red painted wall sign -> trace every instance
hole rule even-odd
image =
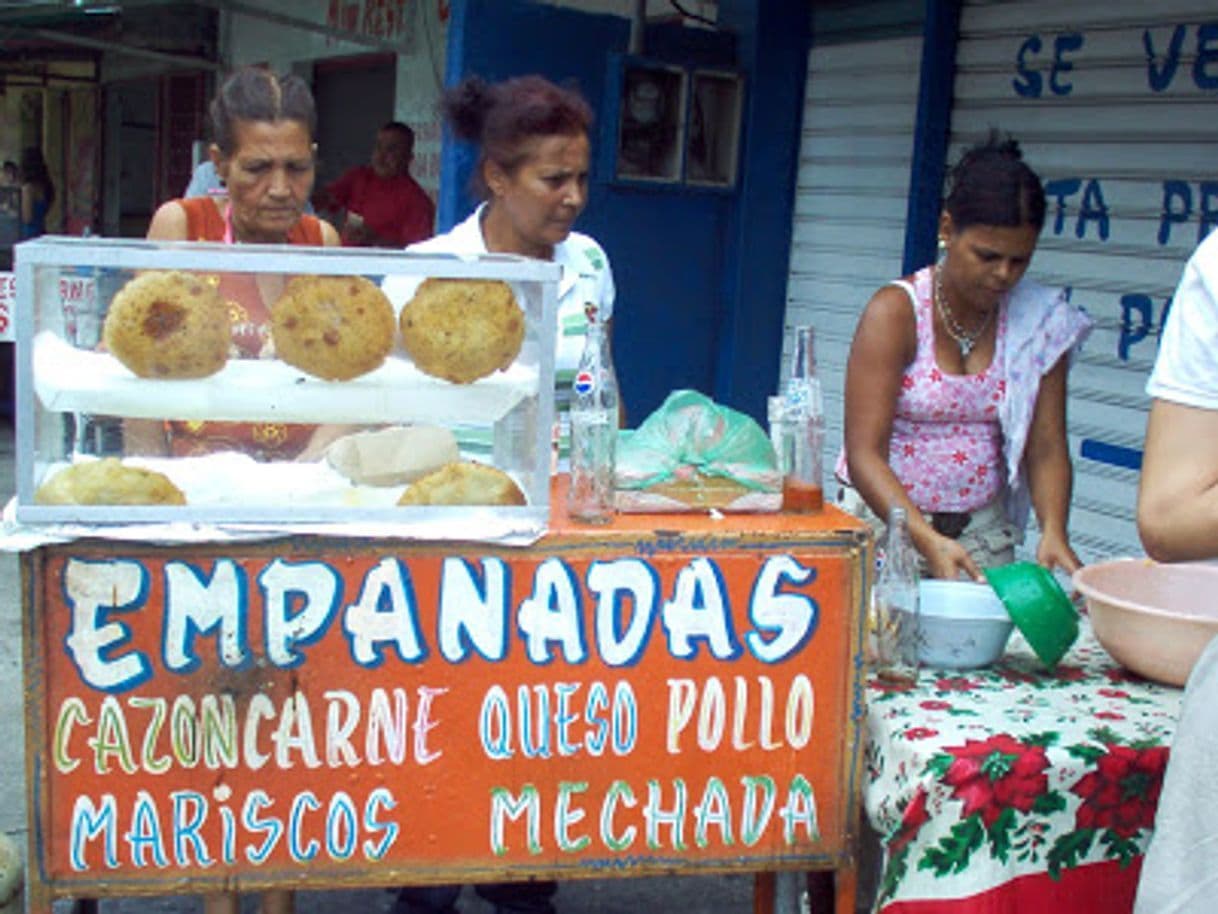
[[[554,550],[383,553],[360,545],[347,552],[246,550],[241,555],[56,551],[43,566],[39,609],[43,744],[37,750],[40,855],[49,881],[279,873],[305,867],[312,876],[353,866],[435,880],[477,874],[726,865],[837,851],[848,813],[842,781],[855,732],[849,676],[858,553],[807,546],[684,551],[580,549],[569,543]]]

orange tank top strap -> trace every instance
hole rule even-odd
[[[209,197],[182,198],[176,201],[185,211],[187,219],[187,240],[230,243],[234,241],[228,209],[221,211],[216,201]],[[286,240],[288,244],[322,246],[324,242],[320,220],[313,215],[302,214],[295,225],[290,229]]]
[[[321,222],[317,217],[304,213],[288,233],[288,244],[322,246],[324,242],[321,226]]]
[[[223,241],[225,233],[226,222],[215,201],[208,197],[199,197],[195,198],[186,198],[176,201],[185,211],[187,219],[187,239],[193,241]]]

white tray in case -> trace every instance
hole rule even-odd
[[[313,378],[287,364],[275,359],[231,359],[219,373],[197,380],[152,380],[138,377],[108,353],[77,349],[47,330],[37,334],[33,342],[34,387],[46,410],[139,418],[167,418],[183,420],[264,421],[319,423],[352,423],[451,422],[454,415],[469,423],[493,423],[523,400],[537,393],[538,373],[516,366],[463,386],[425,375],[404,357],[392,356],[379,369],[351,381],[335,382]]]

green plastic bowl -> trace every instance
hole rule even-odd
[[[985,576],[1001,600],[1012,620],[1043,664],[1051,671],[1077,639],[1079,629],[1078,613],[1067,595],[1051,572],[1038,564],[1030,562],[1016,562],[1007,565],[986,569]]]

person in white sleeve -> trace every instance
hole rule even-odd
[[[1218,233],[1211,233],[1189,259],[1172,302],[1147,392],[1153,398],[1147,428],[1137,510],[1139,533],[1149,556],[1163,562],[1218,558]],[[1169,914],[1213,911],[1218,890],[1218,781],[1213,777],[1218,758],[1218,641],[1210,642],[1189,678],[1161,794],[1152,839],[1145,858],[1135,904],[1135,914]]]
[[[447,122],[456,138],[477,145],[479,154],[472,185],[484,201],[470,216],[447,233],[407,247],[411,252],[467,254],[504,253],[552,261],[561,266],[557,303],[556,406],[561,416],[567,409],[572,378],[583,348],[589,320],[610,324],[616,294],[608,258],[596,240],[572,230],[588,199],[591,109],[581,95],[538,76],[521,76],[490,85],[478,77],[468,78],[445,93],[441,104]],[[494,906],[496,914],[552,914],[557,883],[549,880],[481,884],[475,891]],[[455,914],[459,885],[402,887],[391,914]],[[386,280],[391,299],[402,294]]]

